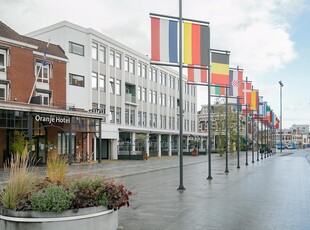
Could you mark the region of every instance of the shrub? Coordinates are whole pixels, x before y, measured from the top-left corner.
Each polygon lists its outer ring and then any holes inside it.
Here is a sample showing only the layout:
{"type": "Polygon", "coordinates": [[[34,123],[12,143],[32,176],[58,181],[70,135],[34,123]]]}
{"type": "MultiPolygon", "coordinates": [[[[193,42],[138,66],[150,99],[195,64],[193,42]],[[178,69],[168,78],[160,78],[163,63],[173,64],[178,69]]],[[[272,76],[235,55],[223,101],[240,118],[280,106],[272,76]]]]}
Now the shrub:
{"type": "Polygon", "coordinates": [[[104,205],[106,206],[108,202],[107,195],[105,194],[104,183],[104,179],[100,178],[91,179],[89,178],[82,178],[82,179],[74,181],[71,186],[70,188],[73,192],[75,196],[72,203],[71,208],[75,210],[79,208],[91,207],[96,206],[104,205]]]}
{"type": "Polygon", "coordinates": [[[66,210],[70,209],[73,198],[74,200],[74,196],[73,194],[70,190],[66,190],[63,186],[59,186],[54,184],[52,184],[47,187],[33,194],[30,199],[31,206],[32,210],[36,211],[47,212],[55,212],[60,213],[66,210]]]}
{"type": "Polygon", "coordinates": [[[27,144],[21,154],[13,155],[10,164],[10,169],[8,181],[4,189],[1,193],[0,197],[3,207],[10,209],[15,209],[17,204],[21,201],[22,198],[32,191],[33,191],[37,177],[34,176],[33,173],[29,172],[28,161],[29,157],[27,149],[27,144]]]}
{"type": "Polygon", "coordinates": [[[119,183],[117,183],[112,180],[110,181],[105,182],[105,192],[107,196],[108,200],[107,207],[110,209],[118,210],[119,209],[123,206],[129,206],[129,198],[132,194],[132,192],[126,189],[124,185],[119,183]]]}
{"type": "Polygon", "coordinates": [[[68,165],[66,161],[61,157],[59,156],[57,152],[53,151],[51,152],[50,152],[47,159],[46,172],[47,176],[52,182],[56,182],[61,184],[64,183],[65,178],[67,171],[68,165]]]}

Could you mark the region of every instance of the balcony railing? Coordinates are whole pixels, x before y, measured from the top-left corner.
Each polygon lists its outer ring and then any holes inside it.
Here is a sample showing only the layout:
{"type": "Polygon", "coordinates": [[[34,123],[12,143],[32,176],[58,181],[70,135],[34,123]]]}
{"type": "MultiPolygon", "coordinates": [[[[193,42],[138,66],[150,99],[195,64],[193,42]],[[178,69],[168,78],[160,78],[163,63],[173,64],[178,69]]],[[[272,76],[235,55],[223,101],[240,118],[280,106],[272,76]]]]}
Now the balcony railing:
{"type": "Polygon", "coordinates": [[[134,103],[138,103],[136,101],[136,97],[131,94],[126,94],[125,97],[125,102],[134,103]]]}

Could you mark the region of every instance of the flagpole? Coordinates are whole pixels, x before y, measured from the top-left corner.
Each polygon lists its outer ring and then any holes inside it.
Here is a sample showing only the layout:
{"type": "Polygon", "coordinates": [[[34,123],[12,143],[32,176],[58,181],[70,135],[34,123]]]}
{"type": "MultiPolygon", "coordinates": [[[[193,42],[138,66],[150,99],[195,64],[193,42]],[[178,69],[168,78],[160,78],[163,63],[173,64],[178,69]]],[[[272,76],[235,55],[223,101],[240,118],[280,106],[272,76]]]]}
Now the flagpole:
{"type": "Polygon", "coordinates": [[[227,85],[225,90],[226,96],[226,102],[225,109],[226,117],[225,124],[226,128],[225,132],[226,136],[225,142],[226,140],[226,167],[225,172],[226,174],[229,173],[228,166],[228,87],[227,85]]]}
{"type": "MultiPolygon", "coordinates": [[[[211,55],[210,44],[209,45],[209,54],[208,63],[209,69],[208,74],[207,78],[208,76],[208,175],[207,179],[210,180],[212,180],[211,171],[211,150],[212,146],[211,137],[211,64],[210,66],[211,60],[211,55]]],[[[210,43],[210,39],[209,38],[209,43],[210,43]]]]}
{"type": "Polygon", "coordinates": [[[240,120],[239,115],[239,102],[240,104],[239,100],[239,96],[237,96],[237,167],[239,170],[240,166],[240,154],[239,156],[240,152],[240,130],[239,121],[240,123],[239,118],[240,120]]]}
{"type": "MultiPolygon", "coordinates": [[[[248,107],[247,96],[245,93],[245,98],[246,106],[245,104],[246,110],[246,125],[245,129],[246,135],[245,142],[246,142],[245,146],[246,154],[246,162],[245,164],[247,167],[248,163],[248,107]]],[[[247,92],[247,87],[248,77],[246,77],[245,91],[247,92]]]]}
{"type": "Polygon", "coordinates": [[[181,191],[185,190],[185,188],[183,184],[183,86],[182,88],[183,82],[183,77],[182,64],[183,60],[182,51],[182,0],[179,0],[179,94],[180,98],[179,111],[179,124],[180,128],[179,135],[179,150],[180,178],[180,182],[179,187],[177,190],[181,191]]]}

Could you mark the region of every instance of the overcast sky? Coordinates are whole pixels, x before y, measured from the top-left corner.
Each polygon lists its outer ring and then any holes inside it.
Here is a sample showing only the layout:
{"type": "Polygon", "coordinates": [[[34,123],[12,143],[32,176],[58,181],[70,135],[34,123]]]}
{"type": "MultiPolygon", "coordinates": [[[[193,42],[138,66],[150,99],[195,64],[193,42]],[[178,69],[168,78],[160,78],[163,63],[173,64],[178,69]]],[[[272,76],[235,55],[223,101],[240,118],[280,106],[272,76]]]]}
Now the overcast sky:
{"type": "MultiPolygon", "coordinates": [[[[238,66],[243,69],[245,74],[279,117],[280,113],[280,92],[279,81],[284,82],[283,93],[283,128],[287,128],[294,124],[310,124],[310,82],[308,69],[310,65],[310,0],[183,0],[183,17],[210,22],[211,32],[211,48],[231,51],[230,60],[230,67],[238,66]]],[[[150,55],[150,12],[175,16],[179,15],[179,0],[92,0],[84,1],[62,0],[47,1],[37,0],[0,0],[1,5],[0,12],[0,20],[22,35],[64,20],[86,27],[90,27],[146,55],[150,55]]],[[[198,98],[198,110],[200,110],[200,104],[207,104],[205,87],[199,87],[198,98]]]]}

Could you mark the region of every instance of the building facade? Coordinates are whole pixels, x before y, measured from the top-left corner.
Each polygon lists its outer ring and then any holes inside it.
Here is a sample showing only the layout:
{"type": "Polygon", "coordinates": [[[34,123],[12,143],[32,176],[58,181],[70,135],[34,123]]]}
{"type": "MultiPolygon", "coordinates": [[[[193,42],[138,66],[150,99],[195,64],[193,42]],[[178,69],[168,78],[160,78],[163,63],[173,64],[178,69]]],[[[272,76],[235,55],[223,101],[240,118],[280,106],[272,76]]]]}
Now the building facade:
{"type": "Polygon", "coordinates": [[[53,150],[71,159],[75,154],[74,149],[79,148],[92,149],[91,142],[83,144],[77,141],[88,135],[90,141],[94,133],[98,133],[103,116],[86,112],[79,112],[70,110],[66,98],[67,93],[66,84],[66,70],[68,59],[60,46],[47,42],[20,35],[15,31],[2,22],[0,22],[0,156],[0,166],[3,167],[4,163],[10,160],[12,153],[12,145],[15,139],[16,132],[22,133],[29,141],[30,145],[29,151],[35,163],[45,163],[48,153],[53,150]]]}
{"type": "MultiPolygon", "coordinates": [[[[178,72],[166,67],[150,65],[150,58],[90,28],[84,28],[66,21],[64,21],[33,32],[27,36],[52,42],[61,46],[70,60],[67,65],[66,82],[67,91],[66,100],[71,107],[77,110],[84,110],[105,115],[102,123],[101,142],[104,153],[101,158],[110,159],[118,159],[123,154],[136,154],[140,151],[135,140],[142,135],[146,136],[145,143],[145,150],[149,156],[157,156],[178,154],[179,142],[179,81],[178,72]]],[[[200,135],[197,131],[197,97],[196,86],[187,84],[185,76],[183,79],[183,92],[184,136],[183,141],[186,149],[190,140],[200,135]]],[[[94,150],[94,156],[98,155],[94,150]]],[[[96,141],[95,146],[100,144],[96,141]]]]}

